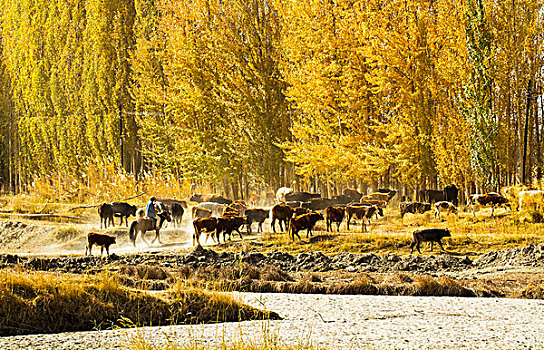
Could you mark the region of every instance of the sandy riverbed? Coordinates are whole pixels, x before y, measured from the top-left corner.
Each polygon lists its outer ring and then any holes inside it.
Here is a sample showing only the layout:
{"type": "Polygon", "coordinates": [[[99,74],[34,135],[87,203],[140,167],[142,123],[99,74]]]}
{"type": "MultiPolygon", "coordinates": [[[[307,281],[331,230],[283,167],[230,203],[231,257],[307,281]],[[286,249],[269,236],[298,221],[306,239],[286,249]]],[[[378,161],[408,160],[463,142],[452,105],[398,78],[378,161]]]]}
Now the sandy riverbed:
{"type": "Polygon", "coordinates": [[[257,307],[276,311],[285,319],[281,321],[255,321],[238,323],[185,326],[148,327],[118,330],[9,337],[0,338],[0,349],[127,349],[127,342],[143,341],[155,345],[171,343],[200,342],[211,344],[224,342],[260,341],[268,336],[279,336],[279,342],[313,344],[320,348],[351,349],[535,349],[544,347],[544,301],[511,299],[432,297],[398,297],[351,295],[311,295],[236,293],[243,301],[257,307]]]}

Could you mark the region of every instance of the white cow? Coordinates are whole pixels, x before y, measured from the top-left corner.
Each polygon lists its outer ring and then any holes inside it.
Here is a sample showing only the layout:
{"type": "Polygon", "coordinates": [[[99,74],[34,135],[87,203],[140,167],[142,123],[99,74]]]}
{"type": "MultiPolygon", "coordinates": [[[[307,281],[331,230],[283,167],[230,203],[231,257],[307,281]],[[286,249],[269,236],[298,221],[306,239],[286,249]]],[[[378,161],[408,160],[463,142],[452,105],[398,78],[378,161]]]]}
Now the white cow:
{"type": "Polygon", "coordinates": [[[286,200],[285,196],[293,192],[293,189],[291,188],[286,187],[282,187],[278,189],[276,193],[276,201],[279,203],[285,203],[286,201],[286,200]]]}

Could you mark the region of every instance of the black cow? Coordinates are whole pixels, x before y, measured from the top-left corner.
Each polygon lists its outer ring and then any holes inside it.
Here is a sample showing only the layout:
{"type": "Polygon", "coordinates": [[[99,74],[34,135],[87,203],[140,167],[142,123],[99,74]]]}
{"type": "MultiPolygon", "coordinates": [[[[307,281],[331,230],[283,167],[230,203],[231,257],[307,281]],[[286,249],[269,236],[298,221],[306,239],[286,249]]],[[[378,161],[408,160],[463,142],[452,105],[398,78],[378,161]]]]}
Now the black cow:
{"type": "Polygon", "coordinates": [[[458,204],[458,196],[459,190],[454,183],[453,185],[446,186],[444,189],[444,200],[453,203],[456,207],[458,204]]]}
{"type": "Polygon", "coordinates": [[[359,202],[362,196],[363,196],[358,190],[350,188],[346,188],[348,189],[344,189],[343,194],[349,197],[350,197],[351,201],[359,202]]]}
{"type": "Polygon", "coordinates": [[[419,200],[423,202],[432,203],[441,201],[445,201],[444,196],[444,191],[442,190],[420,190],[419,193],[419,200]]]}
{"type": "Polygon", "coordinates": [[[396,195],[397,191],[397,190],[385,188],[381,188],[377,190],[379,191],[377,192],[384,193],[388,194],[389,198],[388,201],[389,201],[396,195]]]}
{"type": "Polygon", "coordinates": [[[182,205],[178,203],[173,203],[171,206],[171,212],[172,218],[174,225],[174,227],[179,227],[181,224],[182,219],[184,214],[184,210],[182,205]]]}
{"type": "Polygon", "coordinates": [[[351,197],[350,197],[346,195],[336,195],[331,198],[331,202],[333,202],[333,205],[344,205],[348,204],[352,201],[351,197]]]}
{"type": "Polygon", "coordinates": [[[114,216],[119,217],[120,217],[120,225],[122,224],[123,218],[125,218],[125,222],[127,227],[128,227],[128,217],[132,215],[136,216],[136,213],[137,207],[124,202],[112,202],[111,205],[113,213],[114,216]]]}
{"type": "Polygon", "coordinates": [[[233,201],[216,194],[193,194],[190,198],[189,200],[192,201],[199,203],[204,202],[211,202],[228,205],[232,203],[233,201]]]}
{"type": "Polygon", "coordinates": [[[113,210],[111,204],[106,203],[102,203],[98,208],[98,213],[100,217],[101,221],[101,229],[103,226],[106,230],[108,227],[108,223],[114,226],[113,215],[113,210]]]}
{"type": "Polygon", "coordinates": [[[252,233],[251,225],[255,222],[258,223],[258,231],[256,232],[263,232],[262,225],[265,220],[269,217],[269,213],[267,210],[261,209],[249,209],[245,212],[247,223],[247,232],[248,234],[252,233]]]}
{"type": "Polygon", "coordinates": [[[410,246],[412,254],[415,246],[421,255],[420,246],[420,242],[431,241],[431,247],[430,251],[432,252],[433,246],[433,242],[437,242],[442,250],[445,251],[441,243],[441,239],[444,237],[451,237],[450,231],[446,229],[436,228],[428,228],[424,229],[413,231],[413,238],[412,242],[410,246]]]}
{"type": "Polygon", "coordinates": [[[241,216],[233,216],[231,217],[223,217],[217,218],[216,233],[217,241],[219,244],[221,231],[223,234],[223,241],[226,242],[226,235],[228,234],[230,239],[233,231],[237,231],[241,239],[244,239],[240,231],[240,227],[246,223],[246,218],[241,216]]]}
{"type": "Polygon", "coordinates": [[[320,198],[316,199],[312,199],[311,201],[302,203],[302,207],[310,209],[312,211],[317,211],[326,209],[329,206],[334,205],[334,203],[331,199],[327,198],[320,198]]]}
{"type": "Polygon", "coordinates": [[[321,194],[317,193],[301,192],[292,192],[285,195],[285,198],[287,202],[291,201],[295,201],[306,202],[311,200],[315,198],[321,198],[321,194]]]}

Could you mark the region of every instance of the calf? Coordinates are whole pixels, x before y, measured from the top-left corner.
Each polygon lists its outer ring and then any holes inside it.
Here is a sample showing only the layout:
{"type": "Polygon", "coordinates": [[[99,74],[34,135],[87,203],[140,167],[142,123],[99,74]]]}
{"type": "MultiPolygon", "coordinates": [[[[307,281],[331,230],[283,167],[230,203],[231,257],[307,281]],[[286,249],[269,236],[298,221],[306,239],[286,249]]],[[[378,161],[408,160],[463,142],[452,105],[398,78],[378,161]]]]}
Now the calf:
{"type": "Polygon", "coordinates": [[[92,255],[92,246],[96,244],[101,247],[101,256],[105,247],[108,257],[109,255],[109,246],[116,243],[116,237],[110,235],[93,232],[89,232],[88,235],[88,243],[86,247],[85,254],[89,253],[89,255],[92,255]]]}
{"type": "Polygon", "coordinates": [[[194,232],[193,237],[193,244],[195,247],[197,242],[199,246],[200,244],[199,238],[202,232],[207,232],[206,243],[210,235],[212,235],[212,238],[215,242],[215,238],[212,233],[216,232],[217,226],[217,218],[211,217],[207,217],[205,218],[199,218],[193,221],[194,232]]]}
{"type": "Polygon", "coordinates": [[[374,214],[383,216],[383,209],[374,205],[366,206],[368,205],[360,205],[358,206],[350,206],[346,207],[346,212],[348,217],[347,220],[347,229],[349,230],[350,219],[354,216],[358,219],[362,220],[361,232],[366,229],[366,219],[370,224],[370,220],[374,214]]]}
{"type": "Polygon", "coordinates": [[[289,228],[289,233],[293,241],[295,234],[301,241],[301,239],[298,233],[300,230],[307,229],[307,238],[312,234],[312,230],[316,223],[320,220],[324,220],[323,214],[319,213],[310,213],[295,217],[291,220],[289,228]]]}
{"type": "Polygon", "coordinates": [[[172,220],[174,224],[174,227],[180,227],[184,212],[184,209],[182,205],[178,203],[173,203],[171,206],[171,212],[172,220]]]}
{"type": "Polygon", "coordinates": [[[343,208],[330,206],[325,209],[326,220],[327,232],[328,232],[332,231],[332,223],[335,222],[337,223],[337,232],[339,232],[339,227],[344,218],[345,214],[345,209],[343,208]]]}
{"type": "Polygon", "coordinates": [[[415,202],[401,202],[400,205],[401,218],[403,218],[405,214],[409,213],[416,214],[422,214],[426,212],[431,210],[431,204],[429,203],[415,202]]]}
{"type": "Polygon", "coordinates": [[[113,210],[111,204],[106,203],[102,203],[98,208],[98,213],[100,217],[101,223],[100,229],[101,228],[107,229],[108,227],[108,222],[113,226],[114,226],[113,215],[113,210]]]}
{"type": "Polygon", "coordinates": [[[492,209],[491,216],[494,216],[494,210],[495,206],[505,205],[509,206],[509,200],[504,196],[498,193],[494,192],[483,194],[475,194],[470,196],[471,200],[473,216],[475,216],[475,206],[484,206],[491,205],[492,209]]]}
{"type": "Polygon", "coordinates": [[[193,219],[202,218],[207,218],[211,217],[212,213],[212,211],[204,208],[197,207],[193,207],[192,209],[192,213],[193,219]]]}
{"type": "Polygon", "coordinates": [[[265,220],[269,217],[269,213],[267,210],[261,209],[249,209],[244,213],[246,214],[247,226],[247,233],[250,234],[252,233],[251,225],[255,222],[258,223],[258,231],[256,232],[263,232],[262,225],[265,220]]]}
{"type": "Polygon", "coordinates": [[[435,218],[441,219],[440,218],[440,216],[441,212],[445,212],[450,213],[457,214],[457,209],[453,203],[446,201],[439,201],[434,204],[435,208],[435,218]]]}
{"type": "Polygon", "coordinates": [[[413,238],[412,242],[410,246],[412,254],[415,246],[421,255],[420,246],[420,242],[424,242],[431,241],[431,247],[430,251],[434,250],[433,249],[433,242],[437,242],[442,250],[445,251],[441,243],[441,239],[444,237],[451,237],[450,231],[446,229],[434,228],[429,228],[425,229],[417,230],[413,232],[413,238]]]}
{"type": "Polygon", "coordinates": [[[221,231],[223,234],[223,241],[226,242],[226,234],[229,234],[230,238],[232,234],[232,231],[237,231],[241,239],[243,239],[241,232],[240,233],[239,228],[247,222],[245,217],[239,216],[233,216],[229,217],[225,217],[217,218],[216,233],[217,241],[219,244],[221,231]]]}
{"type": "Polygon", "coordinates": [[[293,210],[290,206],[286,205],[279,204],[272,207],[272,220],[271,225],[275,234],[275,221],[278,220],[280,228],[283,233],[284,229],[281,223],[284,223],[285,229],[288,230],[290,220],[293,215],[293,210]]]}

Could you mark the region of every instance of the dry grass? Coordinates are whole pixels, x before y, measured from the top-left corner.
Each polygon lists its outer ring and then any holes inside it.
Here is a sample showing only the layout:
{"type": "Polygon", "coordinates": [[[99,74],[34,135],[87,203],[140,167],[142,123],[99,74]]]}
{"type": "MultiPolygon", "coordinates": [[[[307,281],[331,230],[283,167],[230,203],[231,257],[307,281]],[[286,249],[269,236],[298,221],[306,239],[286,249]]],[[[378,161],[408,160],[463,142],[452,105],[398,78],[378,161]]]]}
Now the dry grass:
{"type": "Polygon", "coordinates": [[[195,288],[226,292],[236,291],[245,292],[278,293],[329,294],[399,295],[410,296],[475,296],[482,293],[471,289],[463,283],[448,277],[435,278],[425,275],[405,273],[386,274],[370,273],[351,273],[347,276],[341,276],[341,272],[321,273],[306,272],[294,273],[288,273],[275,266],[268,265],[258,268],[246,263],[242,263],[236,266],[186,268],[176,282],[176,288],[180,289],[195,288]]]}
{"type": "Polygon", "coordinates": [[[193,289],[176,288],[161,296],[123,287],[116,276],[106,273],[96,276],[83,276],[22,272],[3,270],[0,273],[0,336],[8,335],[90,330],[98,328],[108,328],[116,326],[147,325],[160,325],[190,323],[235,321],[254,319],[276,318],[275,314],[264,313],[251,307],[245,306],[225,295],[193,289]]]}
{"type": "Polygon", "coordinates": [[[134,337],[128,347],[131,350],[224,350],[302,350],[325,349],[311,345],[310,339],[311,333],[306,337],[309,339],[300,339],[296,342],[290,341],[296,344],[285,344],[283,340],[282,342],[278,333],[270,331],[268,324],[264,324],[259,334],[252,334],[250,337],[242,335],[242,329],[233,340],[229,338],[227,343],[225,336],[219,336],[220,340],[216,345],[208,345],[200,339],[196,335],[192,335],[190,339],[183,339],[184,344],[176,344],[172,343],[164,346],[154,346],[145,340],[141,334],[134,337]]]}

